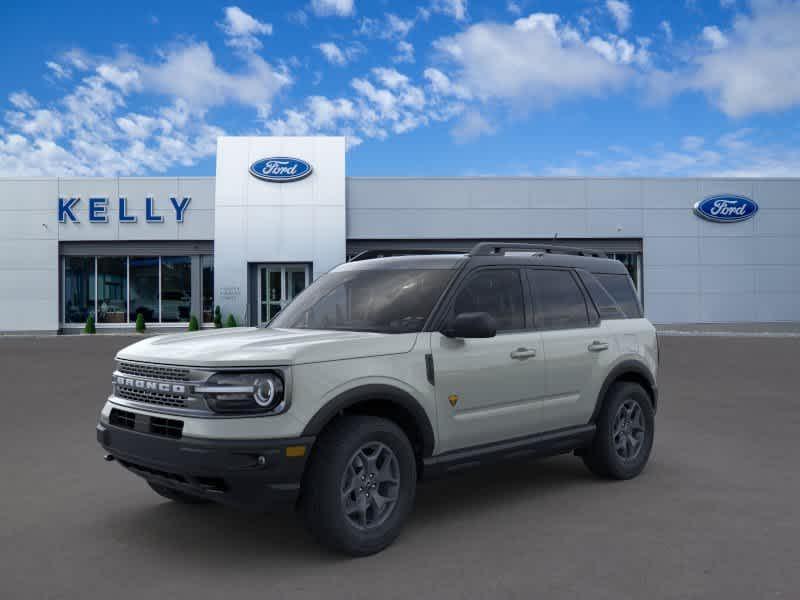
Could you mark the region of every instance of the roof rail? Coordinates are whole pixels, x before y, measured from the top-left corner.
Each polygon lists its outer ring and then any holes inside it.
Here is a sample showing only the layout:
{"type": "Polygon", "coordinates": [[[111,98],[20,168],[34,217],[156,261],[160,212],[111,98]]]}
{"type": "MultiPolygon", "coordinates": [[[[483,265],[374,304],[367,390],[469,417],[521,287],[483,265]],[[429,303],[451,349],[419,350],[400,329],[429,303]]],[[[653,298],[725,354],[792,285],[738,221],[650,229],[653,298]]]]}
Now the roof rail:
{"type": "Polygon", "coordinates": [[[560,254],[604,258],[608,258],[605,252],[588,249],[567,246],[534,244],[507,242],[478,242],[469,252],[469,256],[487,256],[503,254],[507,251],[515,251],[513,250],[539,252],[553,254],[560,254]]]}
{"type": "Polygon", "coordinates": [[[456,250],[438,249],[427,249],[415,248],[413,249],[370,249],[362,251],[351,257],[348,262],[353,262],[377,258],[381,258],[395,256],[436,255],[449,254],[464,254],[456,250]]]}

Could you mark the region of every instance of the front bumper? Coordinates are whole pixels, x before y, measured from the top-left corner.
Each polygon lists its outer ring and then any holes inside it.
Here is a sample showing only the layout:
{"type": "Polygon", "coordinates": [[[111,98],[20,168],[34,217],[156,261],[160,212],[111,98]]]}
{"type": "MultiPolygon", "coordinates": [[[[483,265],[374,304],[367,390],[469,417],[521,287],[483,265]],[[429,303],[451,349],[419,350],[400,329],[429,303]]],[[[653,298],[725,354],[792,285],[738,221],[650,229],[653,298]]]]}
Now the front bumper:
{"type": "Polygon", "coordinates": [[[189,438],[173,439],[101,422],[97,426],[97,440],[107,453],[128,470],[150,481],[217,502],[251,510],[265,510],[275,505],[291,503],[297,499],[306,462],[316,438],[310,436],[288,439],[250,440],[218,440],[189,438]]]}

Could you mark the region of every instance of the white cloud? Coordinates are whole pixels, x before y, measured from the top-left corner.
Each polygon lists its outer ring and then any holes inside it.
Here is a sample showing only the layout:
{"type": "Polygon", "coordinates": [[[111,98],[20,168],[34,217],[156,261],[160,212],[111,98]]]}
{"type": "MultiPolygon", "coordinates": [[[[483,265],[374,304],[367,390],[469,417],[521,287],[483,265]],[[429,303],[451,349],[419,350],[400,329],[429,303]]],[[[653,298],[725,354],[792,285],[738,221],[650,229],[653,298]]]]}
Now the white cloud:
{"type": "Polygon", "coordinates": [[[510,25],[491,23],[478,23],[451,37],[440,38],[433,44],[443,57],[457,66],[455,81],[471,95],[483,100],[500,99],[523,105],[549,105],[561,98],[583,95],[598,95],[623,85],[632,73],[627,64],[634,60],[636,52],[628,49],[632,44],[614,36],[605,41],[611,48],[601,47],[600,38],[591,43],[587,42],[576,29],[562,22],[557,14],[535,13],[510,25]]]}
{"type": "Polygon", "coordinates": [[[722,8],[732,8],[736,6],[736,0],[720,0],[720,4],[722,8]]]}
{"type": "Polygon", "coordinates": [[[458,21],[464,21],[467,17],[467,0],[432,0],[430,7],[431,11],[447,15],[458,21]]]}
{"type": "Polygon", "coordinates": [[[662,20],[659,25],[659,27],[663,33],[667,43],[672,43],[673,39],[673,31],[670,22],[666,20],[662,20]]]}
{"type": "Polygon", "coordinates": [[[475,110],[469,110],[452,129],[451,133],[456,141],[460,143],[465,143],[484,135],[491,135],[495,133],[496,129],[488,120],[475,110]]]}
{"type": "Polygon", "coordinates": [[[286,71],[276,69],[258,55],[248,55],[245,59],[245,70],[239,73],[228,72],[220,67],[208,45],[204,43],[196,43],[185,46],[178,46],[163,54],[161,62],[153,65],[142,64],[139,69],[142,81],[148,89],[186,100],[192,106],[203,108],[224,104],[230,101],[254,107],[263,112],[268,111],[273,97],[293,80],[286,71]]]}
{"type": "Polygon", "coordinates": [[[311,0],[311,9],[314,14],[318,16],[337,16],[344,17],[353,15],[355,11],[353,0],[311,0]]]}
{"type": "Polygon", "coordinates": [[[11,93],[9,96],[9,100],[13,106],[21,110],[28,110],[32,109],[38,105],[38,103],[34,97],[24,91],[11,93]]]}
{"type": "Polygon", "coordinates": [[[359,27],[356,33],[369,38],[389,39],[400,40],[405,38],[416,24],[416,19],[404,19],[392,13],[386,13],[382,19],[369,17],[365,17],[360,20],[359,27]]]}
{"type": "Polygon", "coordinates": [[[218,25],[228,38],[225,43],[232,47],[250,51],[254,51],[262,47],[262,43],[257,36],[271,35],[274,27],[269,23],[264,23],[260,21],[236,6],[229,6],[224,9],[225,19],[218,25]]]}
{"type": "Polygon", "coordinates": [[[397,54],[392,57],[392,60],[397,63],[415,63],[414,48],[412,44],[404,40],[400,40],[396,45],[397,54]]]}
{"type": "Polygon", "coordinates": [[[445,121],[457,116],[463,109],[463,105],[434,93],[428,94],[420,87],[414,84],[408,76],[390,67],[375,67],[367,76],[354,78],[350,83],[355,95],[350,98],[329,98],[322,96],[310,96],[301,108],[284,110],[280,117],[267,120],[265,124],[266,130],[275,135],[303,135],[319,133],[343,135],[347,136],[348,148],[356,147],[365,139],[386,139],[390,133],[401,134],[423,126],[433,121],[445,121]]]}
{"type": "Polygon", "coordinates": [[[507,11],[511,14],[515,16],[519,16],[522,10],[519,4],[512,0],[508,0],[506,7],[507,11]]]}
{"type": "Polygon", "coordinates": [[[715,26],[705,26],[702,31],[702,37],[707,42],[716,50],[724,48],[728,45],[727,37],[723,34],[719,28],[715,26]]]}
{"type": "Polygon", "coordinates": [[[315,46],[323,55],[326,60],[331,64],[337,66],[344,66],[351,62],[364,52],[364,47],[359,44],[352,44],[346,47],[342,48],[333,42],[325,42],[315,46]]]}
{"type": "Polygon", "coordinates": [[[68,79],[72,74],[70,69],[54,61],[46,61],[45,64],[52,74],[58,79],[68,79]]]}
{"type": "Polygon", "coordinates": [[[705,142],[704,138],[699,136],[684,136],[681,141],[681,146],[683,150],[688,151],[697,151],[702,147],[705,142]]]}
{"type": "Polygon", "coordinates": [[[629,4],[621,0],[606,0],[606,8],[611,14],[615,22],[619,32],[624,32],[630,28],[631,20],[632,10],[629,4]]]}
{"type": "Polygon", "coordinates": [[[23,91],[13,93],[8,100],[14,108],[3,115],[7,128],[0,130],[0,173],[7,175],[132,175],[164,171],[175,166],[189,166],[216,152],[216,138],[225,131],[207,122],[207,110],[214,106],[237,103],[253,108],[260,117],[267,118],[273,97],[292,81],[286,69],[275,69],[260,57],[250,53],[239,54],[242,68],[237,72],[220,68],[206,43],[188,43],[160,52],[157,60],[150,62],[124,52],[113,58],[93,56],[76,48],[61,56],[56,63],[80,74],[68,92],[47,105],[23,91]],[[150,108],[134,112],[126,108],[131,100],[145,94],[148,98],[141,104],[150,108]]]}
{"type": "Polygon", "coordinates": [[[435,68],[427,68],[424,72],[424,77],[428,80],[430,89],[437,95],[448,97],[453,97],[466,100],[471,98],[471,94],[465,87],[453,83],[447,75],[435,68]]]}
{"type": "Polygon", "coordinates": [[[699,136],[685,136],[680,141],[680,148],[672,148],[659,145],[634,152],[627,150],[621,158],[609,158],[606,152],[583,153],[580,164],[554,165],[545,170],[551,174],[569,168],[574,175],[624,176],[757,177],[795,177],[800,170],[800,150],[776,144],[758,142],[754,137],[758,133],[748,128],[730,132],[711,143],[699,136]]]}
{"type": "Polygon", "coordinates": [[[695,57],[693,71],[678,74],[685,87],[706,91],[727,115],[739,117],[754,113],[782,110],[800,104],[800,79],[798,68],[800,59],[800,2],[758,2],[753,5],[753,14],[749,16],[737,16],[731,31],[726,33],[706,27],[703,34],[712,43],[712,47],[695,57]]]}

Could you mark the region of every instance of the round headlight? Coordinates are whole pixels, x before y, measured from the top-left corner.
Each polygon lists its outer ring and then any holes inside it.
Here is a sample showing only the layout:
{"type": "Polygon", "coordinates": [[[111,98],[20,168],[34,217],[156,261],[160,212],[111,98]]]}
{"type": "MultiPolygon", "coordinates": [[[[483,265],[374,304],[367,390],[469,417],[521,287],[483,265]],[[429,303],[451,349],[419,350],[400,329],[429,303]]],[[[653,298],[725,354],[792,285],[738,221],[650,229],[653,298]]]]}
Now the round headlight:
{"type": "Polygon", "coordinates": [[[255,382],[254,399],[259,406],[266,408],[272,407],[276,399],[276,392],[275,385],[272,378],[266,378],[264,379],[257,379],[255,382]]]}

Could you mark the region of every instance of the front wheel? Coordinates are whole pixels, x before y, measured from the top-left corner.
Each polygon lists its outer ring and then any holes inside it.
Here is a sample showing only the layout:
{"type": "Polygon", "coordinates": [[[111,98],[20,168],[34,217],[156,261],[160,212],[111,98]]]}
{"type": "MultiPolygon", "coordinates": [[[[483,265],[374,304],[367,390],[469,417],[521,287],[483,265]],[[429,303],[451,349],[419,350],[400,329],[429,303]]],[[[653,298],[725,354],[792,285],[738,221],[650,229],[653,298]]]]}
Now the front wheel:
{"type": "Polygon", "coordinates": [[[320,542],[332,549],[354,556],[363,556],[379,552],[393,542],[398,535],[412,507],[416,488],[416,460],[411,444],[402,430],[392,422],[381,418],[366,416],[342,417],[322,434],[315,447],[304,482],[302,503],[308,528],[320,542]]]}
{"type": "Polygon", "coordinates": [[[595,475],[615,479],[629,479],[637,476],[644,468],[649,458],[654,438],[654,415],[650,397],[640,384],[629,382],[619,382],[612,385],[608,391],[597,421],[597,428],[594,440],[582,457],[585,464],[595,475]]]}

